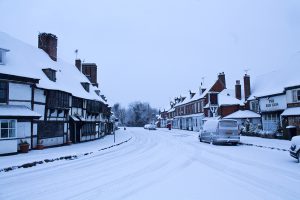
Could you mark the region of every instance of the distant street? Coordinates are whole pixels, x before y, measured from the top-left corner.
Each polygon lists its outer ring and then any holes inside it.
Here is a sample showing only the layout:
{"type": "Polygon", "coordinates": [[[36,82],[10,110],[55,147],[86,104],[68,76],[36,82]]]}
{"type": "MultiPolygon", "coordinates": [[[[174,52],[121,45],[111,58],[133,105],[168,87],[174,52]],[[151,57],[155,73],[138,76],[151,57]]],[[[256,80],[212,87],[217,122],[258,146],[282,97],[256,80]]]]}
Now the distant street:
{"type": "MultiPolygon", "coordinates": [[[[68,199],[77,200],[100,199],[106,200],[110,199],[147,200],[160,200],[223,199],[262,199],[285,199],[300,199],[300,165],[285,151],[243,145],[235,146],[217,146],[199,142],[196,132],[161,129],[154,131],[145,130],[141,128],[129,128],[125,131],[120,130],[116,133],[129,135],[133,138],[128,142],[116,147],[94,153],[74,160],[60,161],[49,163],[26,169],[19,169],[9,172],[0,172],[0,200],[22,199],[39,200],[68,199]]],[[[87,143],[78,145],[86,145],[87,143]]]]}

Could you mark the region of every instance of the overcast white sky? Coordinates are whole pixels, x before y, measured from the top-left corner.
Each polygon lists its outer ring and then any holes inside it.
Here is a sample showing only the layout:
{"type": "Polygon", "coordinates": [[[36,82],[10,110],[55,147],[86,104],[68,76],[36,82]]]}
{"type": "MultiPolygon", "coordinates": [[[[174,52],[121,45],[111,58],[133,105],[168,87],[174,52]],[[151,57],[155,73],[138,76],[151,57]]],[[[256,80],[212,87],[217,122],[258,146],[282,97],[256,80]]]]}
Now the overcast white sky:
{"type": "Polygon", "coordinates": [[[111,103],[119,102],[124,106],[132,101],[139,100],[148,102],[155,107],[162,107],[167,106],[170,99],[188,92],[189,89],[197,90],[203,76],[206,82],[211,82],[216,79],[218,72],[225,72],[227,80],[227,88],[234,88],[235,80],[242,78],[245,68],[250,69],[249,73],[253,78],[260,74],[291,65],[300,67],[300,0],[294,0],[127,0],[25,0],[0,0],[1,19],[0,30],[37,47],[37,36],[39,32],[49,32],[58,35],[58,56],[67,61],[73,63],[75,58],[74,50],[79,48],[79,57],[87,62],[96,62],[99,68],[99,80],[101,89],[107,96],[111,103]]]}

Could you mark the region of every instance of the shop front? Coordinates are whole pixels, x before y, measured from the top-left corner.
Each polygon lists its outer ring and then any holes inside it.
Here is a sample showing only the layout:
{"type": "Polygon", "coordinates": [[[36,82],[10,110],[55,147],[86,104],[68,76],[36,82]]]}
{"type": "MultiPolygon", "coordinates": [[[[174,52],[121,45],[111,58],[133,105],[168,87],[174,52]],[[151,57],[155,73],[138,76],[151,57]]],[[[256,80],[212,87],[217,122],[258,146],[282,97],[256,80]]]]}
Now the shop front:
{"type": "Polygon", "coordinates": [[[288,108],[284,110],[285,111],[281,114],[284,124],[285,132],[289,135],[294,135],[294,134],[291,134],[293,128],[295,129],[295,135],[299,135],[300,135],[300,107],[291,107],[293,108],[288,108]]]}
{"type": "Polygon", "coordinates": [[[262,98],[259,101],[262,119],[262,127],[264,132],[270,134],[280,134],[282,129],[282,120],[281,115],[286,108],[287,108],[286,96],[284,95],[276,95],[278,96],[273,96],[262,98]]]}

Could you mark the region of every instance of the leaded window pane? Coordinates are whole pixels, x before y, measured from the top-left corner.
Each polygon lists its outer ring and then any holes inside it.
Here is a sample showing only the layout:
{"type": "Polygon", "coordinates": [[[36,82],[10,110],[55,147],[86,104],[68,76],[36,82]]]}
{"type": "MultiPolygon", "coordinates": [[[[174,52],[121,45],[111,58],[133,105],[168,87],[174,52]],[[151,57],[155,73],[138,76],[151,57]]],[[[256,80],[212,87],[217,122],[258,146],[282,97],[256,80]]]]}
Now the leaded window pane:
{"type": "Polygon", "coordinates": [[[8,138],[8,129],[1,129],[1,138],[8,138]]]}
{"type": "Polygon", "coordinates": [[[1,129],[5,129],[9,128],[8,123],[9,125],[8,121],[3,121],[5,122],[1,122],[1,129]]]}
{"type": "Polygon", "coordinates": [[[16,137],[16,133],[15,129],[10,129],[9,132],[9,137],[11,138],[16,137]]]}

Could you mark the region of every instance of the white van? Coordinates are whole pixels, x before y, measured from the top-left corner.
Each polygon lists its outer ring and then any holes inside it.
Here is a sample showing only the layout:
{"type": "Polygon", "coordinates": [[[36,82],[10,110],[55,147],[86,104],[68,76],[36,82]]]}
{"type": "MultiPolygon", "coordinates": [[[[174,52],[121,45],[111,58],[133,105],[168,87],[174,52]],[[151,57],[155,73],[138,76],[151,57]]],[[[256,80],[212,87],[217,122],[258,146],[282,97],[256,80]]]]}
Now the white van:
{"type": "Polygon", "coordinates": [[[230,143],[235,145],[239,143],[240,139],[238,123],[236,120],[224,119],[220,119],[222,120],[209,120],[204,123],[203,128],[200,132],[199,137],[200,142],[207,142],[215,144],[218,143],[230,143]]]}

